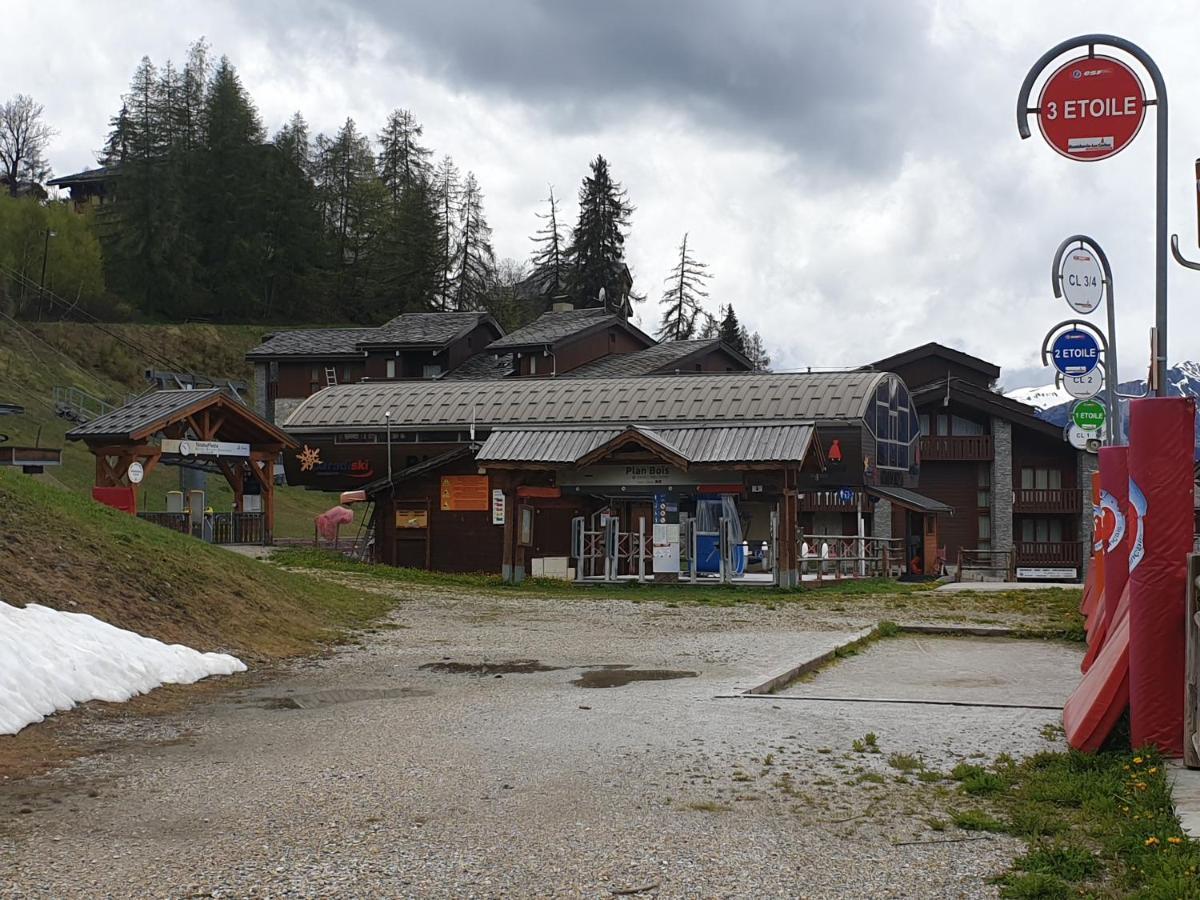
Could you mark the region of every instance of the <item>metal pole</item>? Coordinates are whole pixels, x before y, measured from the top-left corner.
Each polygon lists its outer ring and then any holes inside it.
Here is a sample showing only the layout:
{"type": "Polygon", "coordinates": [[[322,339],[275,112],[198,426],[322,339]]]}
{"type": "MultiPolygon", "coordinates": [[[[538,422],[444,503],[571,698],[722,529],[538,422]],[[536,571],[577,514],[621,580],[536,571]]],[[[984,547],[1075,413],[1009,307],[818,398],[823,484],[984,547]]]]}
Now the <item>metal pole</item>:
{"type": "Polygon", "coordinates": [[[1105,352],[1105,392],[1109,413],[1107,436],[1109,445],[1124,443],[1123,432],[1116,389],[1119,381],[1113,276],[1107,256],[1097,242],[1088,236],[1077,233],[1065,239],[1058,247],[1052,265],[1052,288],[1056,298],[1062,297],[1061,272],[1062,258],[1070,245],[1076,243],[1091,249],[1100,261],[1105,281],[1107,300],[1108,342],[1105,352]]]}
{"type": "Polygon", "coordinates": [[[1155,321],[1157,347],[1152,364],[1157,396],[1166,396],[1167,320],[1168,305],[1167,296],[1167,223],[1168,103],[1164,79],[1156,63],[1142,48],[1126,39],[1106,34],[1088,34],[1063,41],[1042,55],[1026,75],[1019,92],[1016,109],[1018,129],[1021,139],[1032,136],[1027,116],[1040,110],[1029,107],[1029,100],[1035,80],[1053,60],[1066,52],[1087,46],[1091,55],[1096,45],[1113,47],[1131,55],[1141,63],[1150,76],[1156,96],[1144,104],[1157,106],[1156,139],[1155,300],[1155,321]]]}
{"type": "Polygon", "coordinates": [[[387,471],[389,486],[393,475],[392,468],[391,424],[391,410],[385,412],[386,430],[387,466],[387,471]]]}

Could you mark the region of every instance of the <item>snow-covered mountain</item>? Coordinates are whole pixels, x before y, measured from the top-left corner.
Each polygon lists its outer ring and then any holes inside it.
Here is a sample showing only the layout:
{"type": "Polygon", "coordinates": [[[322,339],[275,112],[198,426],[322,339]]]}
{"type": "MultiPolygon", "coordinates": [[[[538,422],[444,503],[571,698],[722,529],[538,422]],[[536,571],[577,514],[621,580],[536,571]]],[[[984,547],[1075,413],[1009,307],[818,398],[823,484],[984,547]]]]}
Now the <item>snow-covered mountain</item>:
{"type": "MultiPolygon", "coordinates": [[[[1039,417],[1058,425],[1065,425],[1068,421],[1073,401],[1067,393],[1052,383],[1043,387],[1022,388],[1007,392],[1005,396],[1033,406],[1039,410],[1039,417]]],[[[1200,400],[1200,363],[1185,361],[1169,368],[1167,372],[1168,394],[1172,396],[1192,396],[1200,400]]],[[[1144,379],[1119,383],[1118,394],[1141,396],[1146,395],[1147,385],[1144,379]]],[[[1128,423],[1128,403],[1120,403],[1122,415],[1127,429],[1128,423]]],[[[1197,432],[1197,443],[1200,448],[1200,417],[1198,417],[1197,432]]]]}

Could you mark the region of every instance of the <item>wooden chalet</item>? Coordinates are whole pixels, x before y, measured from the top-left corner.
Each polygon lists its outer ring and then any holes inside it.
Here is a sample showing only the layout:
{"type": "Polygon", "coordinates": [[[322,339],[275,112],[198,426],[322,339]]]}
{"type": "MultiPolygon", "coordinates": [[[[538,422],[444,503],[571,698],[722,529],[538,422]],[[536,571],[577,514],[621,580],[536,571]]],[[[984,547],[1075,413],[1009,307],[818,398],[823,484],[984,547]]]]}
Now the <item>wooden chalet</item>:
{"type": "MultiPolygon", "coordinates": [[[[948,567],[952,569],[961,561],[981,572],[1035,579],[1074,580],[1082,577],[1089,558],[1092,509],[1083,489],[1095,468],[1095,456],[1074,449],[1064,441],[1062,428],[1037,417],[1037,409],[1006,397],[994,389],[1001,369],[992,363],[937,343],[929,343],[873,363],[875,370],[895,372],[909,385],[920,421],[921,493],[953,507],[956,514],[943,522],[942,535],[948,567]]],[[[875,533],[908,534],[911,530],[903,512],[880,503],[875,512],[875,533]]]]}

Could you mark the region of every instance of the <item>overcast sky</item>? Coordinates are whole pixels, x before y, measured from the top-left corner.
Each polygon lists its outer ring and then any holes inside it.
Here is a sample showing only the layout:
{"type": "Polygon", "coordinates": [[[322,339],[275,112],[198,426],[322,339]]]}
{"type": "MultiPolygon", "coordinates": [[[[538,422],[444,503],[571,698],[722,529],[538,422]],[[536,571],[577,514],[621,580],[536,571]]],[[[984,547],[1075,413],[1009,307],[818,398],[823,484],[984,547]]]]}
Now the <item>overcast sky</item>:
{"type": "MultiPolygon", "coordinates": [[[[647,331],[658,325],[657,302],[682,234],[712,272],[709,307],[731,301],[743,322],[762,333],[779,369],[858,364],[934,339],[999,363],[1006,388],[1049,382],[1037,359],[1042,335],[1070,311],[1050,294],[1049,263],[1059,240],[1074,232],[1089,232],[1105,247],[1114,267],[1123,378],[1144,374],[1153,315],[1154,115],[1130,149],[1107,161],[1081,164],[1058,157],[1040,138],[1019,141],[1014,114],[1017,89],[1030,65],[1057,41],[1086,32],[1120,33],[1155,56],[1171,92],[1170,230],[1199,258],[1192,160],[1200,154],[1200,30],[1194,2],[903,2],[491,0],[295,2],[126,2],[99,16],[94,3],[42,0],[5,9],[6,43],[0,58],[0,94],[33,94],[58,132],[50,157],[58,175],[91,165],[140,57],[182,62],[189,42],[202,35],[234,62],[270,133],[300,109],[315,132],[334,130],[349,116],[373,136],[393,107],[410,107],[424,125],[428,144],[480,178],[498,256],[526,257],[548,183],[565,199],[573,222],[576,192],[591,157],[603,153],[637,207],[627,248],[636,288],[650,297],[637,313],[647,331]]],[[[1171,264],[1170,361],[1200,358],[1200,276],[1171,264]]]]}

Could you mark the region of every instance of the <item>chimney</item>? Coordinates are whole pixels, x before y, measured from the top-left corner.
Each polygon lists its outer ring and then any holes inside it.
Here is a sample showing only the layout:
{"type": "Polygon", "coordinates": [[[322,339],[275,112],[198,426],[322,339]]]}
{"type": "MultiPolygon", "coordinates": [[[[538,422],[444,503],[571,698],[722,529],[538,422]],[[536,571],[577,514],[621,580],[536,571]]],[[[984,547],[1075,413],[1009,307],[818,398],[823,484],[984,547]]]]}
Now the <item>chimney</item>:
{"type": "Polygon", "coordinates": [[[573,311],[575,307],[566,294],[560,294],[555,296],[554,301],[551,307],[551,311],[558,312],[573,311]]]}

